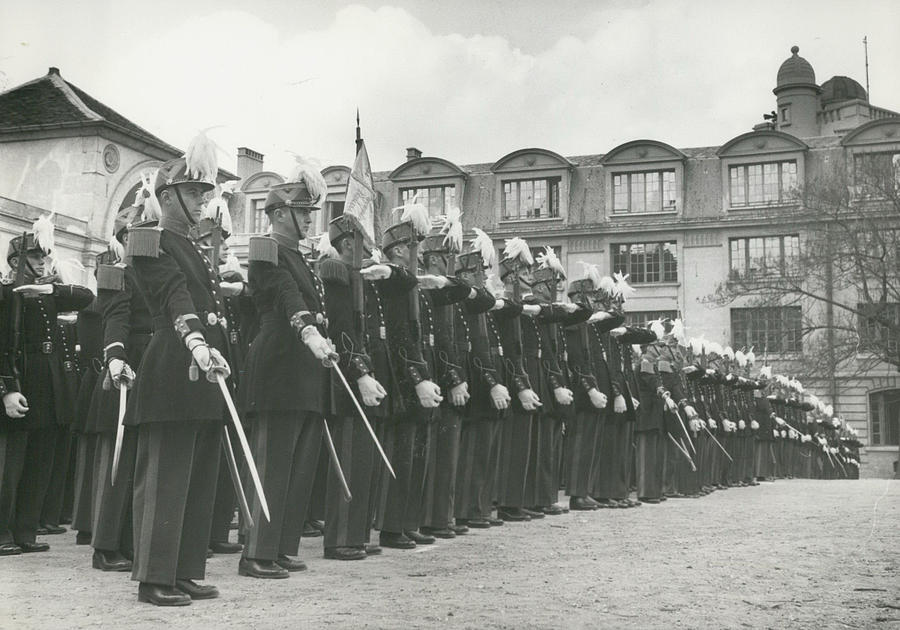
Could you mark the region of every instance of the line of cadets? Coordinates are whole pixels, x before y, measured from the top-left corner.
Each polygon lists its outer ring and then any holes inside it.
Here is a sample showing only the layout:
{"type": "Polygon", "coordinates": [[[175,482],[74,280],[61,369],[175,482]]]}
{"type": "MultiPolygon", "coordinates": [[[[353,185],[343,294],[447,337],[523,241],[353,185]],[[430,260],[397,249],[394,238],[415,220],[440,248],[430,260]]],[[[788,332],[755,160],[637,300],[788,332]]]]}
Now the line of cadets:
{"type": "Polygon", "coordinates": [[[578,510],[634,507],[782,477],[855,478],[859,446],[851,429],[797,383],[763,369],[756,379],[749,375],[755,356],[686,337],[679,321],[626,327],[622,308],[631,289],[623,277],[601,277],[595,267],[568,285],[568,302],[560,300],[566,276],[551,247],[535,258],[522,238],[509,240],[498,262],[490,238],[480,230],[464,241],[458,210],[433,229],[423,208],[411,203],[381,237],[382,259],[357,219],[347,214],[331,220],[318,263],[300,251],[314,212],[321,210],[327,187],[318,172],[300,163],[289,182],[272,187],[265,204],[272,233],[250,239],[248,283],[232,263],[221,270],[215,231],[231,227],[215,219],[224,202],[209,199],[217,171],[213,153],[200,144],[147,179],[136,204],[116,217],[115,242],[99,261],[96,300],[87,288],[54,282],[38,284],[49,249],[47,235],[13,239],[8,259],[14,272],[24,250],[29,261],[22,287],[4,284],[2,392],[6,414],[0,421],[0,554],[45,551],[37,532],[59,533],[66,477],[74,479],[72,521],[79,543],[93,545],[95,569],[132,572],[141,602],[180,606],[219,595],[204,579],[208,549],[241,554],[237,572],[248,577],[282,579],[307,567],[297,556],[306,523],[323,519],[325,558],[353,561],[381,553],[381,547],[409,549],[486,528],[578,510]],[[270,514],[251,485],[246,463],[241,470],[254,526],[240,531],[241,544],[227,541],[237,499],[222,450],[237,442],[216,382],[221,374],[239,403],[270,514]],[[342,370],[372,424],[396,475],[390,474],[332,363],[342,370]],[[120,387],[129,389],[119,473],[111,477],[120,387]],[[326,423],[353,499],[346,501],[322,443],[326,423]],[[77,333],[56,313],[79,310],[77,333]],[[492,286],[487,273],[497,262],[503,286],[492,286]],[[160,219],[140,222],[141,205],[153,209],[160,219]],[[557,504],[561,486],[570,497],[568,507],[557,504]]]}

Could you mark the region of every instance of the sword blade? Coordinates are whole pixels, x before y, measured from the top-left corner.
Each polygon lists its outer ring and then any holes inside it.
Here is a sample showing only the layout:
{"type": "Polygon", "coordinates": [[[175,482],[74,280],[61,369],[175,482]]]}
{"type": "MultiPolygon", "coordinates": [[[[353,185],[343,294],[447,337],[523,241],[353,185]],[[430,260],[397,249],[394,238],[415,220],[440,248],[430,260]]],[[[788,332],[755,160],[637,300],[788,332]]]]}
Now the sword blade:
{"type": "Polygon", "coordinates": [[[238,506],[243,520],[243,527],[248,530],[253,528],[254,522],[242,483],[240,479],[240,475],[227,426],[223,426],[222,446],[225,453],[229,471],[235,491],[238,502],[238,506]]]}
{"type": "Polygon", "coordinates": [[[338,457],[327,421],[323,418],[324,433],[329,454],[334,470],[340,482],[345,501],[350,502],[352,499],[352,495],[348,485],[338,457]]]}
{"type": "Polygon", "coordinates": [[[691,451],[696,455],[697,451],[691,439],[686,426],[679,411],[676,406],[674,411],[680,423],[688,443],[691,447],[691,451]]]}
{"type": "Polygon", "coordinates": [[[734,461],[733,459],[718,440],[715,436],[709,429],[706,425],[707,424],[700,422],[704,429],[709,435],[715,443],[728,459],[732,462],[734,461]]]}
{"type": "Polygon", "coordinates": [[[396,474],[384,451],[382,446],[366,416],[366,415],[342,371],[335,360],[331,360],[331,366],[339,376],[345,388],[353,402],[358,412],[373,440],[388,470],[393,478],[396,479],[396,474]]]}
{"type": "Polygon", "coordinates": [[[667,435],[672,442],[678,450],[680,452],[685,456],[691,465],[692,471],[696,471],[696,467],[686,448],[679,444],[671,434],[667,432],[667,435]]]}
{"type": "Polygon", "coordinates": [[[124,435],[124,419],[127,402],[127,388],[123,382],[119,386],[119,405],[116,434],[112,465],[111,480],[111,485],[114,485],[117,475],[124,435]]]}
{"type": "Polygon", "coordinates": [[[264,515],[267,521],[271,521],[268,505],[265,496],[262,485],[254,459],[236,409],[229,390],[221,373],[216,372],[215,377],[227,406],[233,426],[238,437],[241,448],[247,461],[250,474],[264,515]]]}

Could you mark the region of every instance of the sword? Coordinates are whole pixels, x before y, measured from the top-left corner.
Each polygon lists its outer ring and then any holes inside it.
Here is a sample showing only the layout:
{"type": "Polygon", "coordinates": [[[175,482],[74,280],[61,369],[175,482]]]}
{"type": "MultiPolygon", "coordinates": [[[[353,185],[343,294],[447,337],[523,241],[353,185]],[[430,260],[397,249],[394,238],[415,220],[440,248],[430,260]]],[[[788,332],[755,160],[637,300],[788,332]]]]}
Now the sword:
{"type": "Polygon", "coordinates": [[[393,478],[396,479],[396,474],[393,469],[363,409],[352,390],[346,378],[337,363],[337,355],[323,359],[323,366],[333,368],[339,376],[348,394],[352,400],[358,412],[373,440],[388,470],[393,478]]]}
{"type": "Polygon", "coordinates": [[[672,442],[675,446],[688,460],[691,466],[692,471],[696,472],[697,469],[695,464],[686,449],[681,445],[675,439],[671,434],[667,432],[667,435],[672,442]]]}
{"type": "Polygon", "coordinates": [[[249,530],[254,527],[254,523],[244,489],[240,479],[240,475],[227,426],[223,426],[222,446],[225,453],[229,471],[238,500],[238,504],[245,528],[249,530]]]}
{"type": "Polygon", "coordinates": [[[688,431],[684,422],[676,406],[673,410],[680,423],[688,442],[694,454],[698,453],[689,435],[688,431]]]}
{"type": "Polygon", "coordinates": [[[119,406],[115,444],[112,464],[111,485],[114,485],[117,475],[124,435],[124,418],[126,410],[127,398],[127,388],[124,382],[119,384],[119,406]]]}
{"type": "Polygon", "coordinates": [[[221,372],[215,371],[215,377],[226,403],[231,419],[239,440],[242,450],[247,461],[250,474],[263,512],[267,521],[271,521],[268,506],[255,462],[239,417],[230,393],[221,372]]]}
{"type": "Polygon", "coordinates": [[[349,502],[353,499],[344,474],[339,461],[330,430],[328,426],[327,420],[323,417],[324,434],[326,438],[326,442],[331,461],[335,472],[341,484],[345,501],[349,502]]]}
{"type": "Polygon", "coordinates": [[[715,443],[721,450],[728,459],[732,462],[734,461],[733,459],[718,440],[715,436],[709,429],[704,422],[700,422],[704,429],[709,435],[715,443]]]}

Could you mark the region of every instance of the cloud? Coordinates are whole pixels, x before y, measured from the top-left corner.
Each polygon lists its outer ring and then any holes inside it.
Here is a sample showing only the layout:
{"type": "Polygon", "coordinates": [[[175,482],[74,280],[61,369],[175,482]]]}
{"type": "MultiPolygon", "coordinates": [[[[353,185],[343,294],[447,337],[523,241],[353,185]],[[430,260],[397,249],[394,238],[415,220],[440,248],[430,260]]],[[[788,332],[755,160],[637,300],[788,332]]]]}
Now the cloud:
{"type": "MultiPolygon", "coordinates": [[[[166,140],[184,148],[197,129],[223,124],[210,134],[231,152],[222,165],[232,164],[235,147],[248,146],[266,154],[266,167],[285,171],[292,161],[287,151],[318,158],[323,165],[352,162],[356,107],[360,109],[365,137],[375,169],[390,170],[404,160],[407,145],[458,163],[490,162],[513,150],[536,145],[568,155],[604,152],[623,142],[646,136],[683,147],[722,143],[760,121],[762,113],[774,108],[774,75],[794,42],[817,69],[820,83],[833,74],[855,75],[862,83],[861,64],[852,61],[866,26],[871,41],[879,42],[884,75],[872,75],[879,105],[898,109],[900,95],[886,62],[898,49],[890,30],[899,11],[887,2],[836,20],[833,11],[810,11],[808,6],[758,3],[753,13],[778,17],[763,23],[748,14],[745,2],[702,3],[675,0],[669,2],[605,4],[591,13],[553,15],[551,9],[534,13],[534,21],[518,19],[510,33],[480,35],[477,23],[466,33],[441,32],[439,20],[429,19],[427,7],[412,12],[394,7],[347,6],[311,26],[286,13],[285,24],[265,20],[247,9],[198,14],[173,23],[162,20],[143,30],[139,19],[100,42],[80,37],[84,49],[64,64],[64,76],[166,140]],[[540,49],[515,45],[554,18],[578,24],[579,37],[564,35],[540,49]],[[91,53],[91,45],[105,52],[101,64],[91,53]]],[[[503,28],[494,22],[483,30],[503,28]]]]}

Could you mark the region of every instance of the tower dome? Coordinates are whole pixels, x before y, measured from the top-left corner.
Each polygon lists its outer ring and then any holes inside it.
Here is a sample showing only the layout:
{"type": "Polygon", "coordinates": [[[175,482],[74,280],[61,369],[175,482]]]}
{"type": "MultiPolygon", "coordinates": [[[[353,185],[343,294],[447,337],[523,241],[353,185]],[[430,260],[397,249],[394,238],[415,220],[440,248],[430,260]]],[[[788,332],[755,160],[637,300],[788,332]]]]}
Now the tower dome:
{"type": "Polygon", "coordinates": [[[868,101],[866,90],[856,81],[850,77],[842,76],[835,76],[822,84],[822,89],[821,102],[823,106],[838,102],[859,99],[864,101],[868,101]]]}
{"type": "Polygon", "coordinates": [[[795,45],[791,49],[792,56],[782,63],[777,74],[777,82],[776,91],[781,88],[799,85],[816,85],[815,73],[810,63],[806,60],[798,55],[799,51],[799,47],[795,45]]]}

